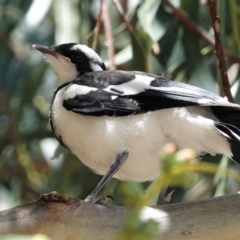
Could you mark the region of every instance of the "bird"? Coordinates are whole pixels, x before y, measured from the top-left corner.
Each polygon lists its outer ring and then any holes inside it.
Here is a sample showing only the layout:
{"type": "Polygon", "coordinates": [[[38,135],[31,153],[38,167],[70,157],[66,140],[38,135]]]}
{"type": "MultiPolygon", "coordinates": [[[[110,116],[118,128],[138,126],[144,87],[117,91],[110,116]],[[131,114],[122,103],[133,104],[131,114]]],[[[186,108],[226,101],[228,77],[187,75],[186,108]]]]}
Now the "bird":
{"type": "Polygon", "coordinates": [[[171,80],[151,73],[136,71],[108,70],[99,55],[92,49],[85,45],[74,43],[66,43],[53,47],[48,47],[36,44],[32,47],[43,53],[58,77],[58,86],[53,95],[50,110],[50,123],[53,131],[60,144],[71,151],[87,166],[95,172],[101,175],[105,175],[116,158],[124,158],[123,164],[115,169],[113,177],[123,181],[132,181],[139,182],[152,181],[158,177],[161,169],[161,159],[159,159],[159,152],[166,143],[174,143],[178,149],[190,148],[199,156],[221,154],[225,155],[240,164],[240,105],[229,102],[221,97],[203,89],[187,84],[171,80]]]}

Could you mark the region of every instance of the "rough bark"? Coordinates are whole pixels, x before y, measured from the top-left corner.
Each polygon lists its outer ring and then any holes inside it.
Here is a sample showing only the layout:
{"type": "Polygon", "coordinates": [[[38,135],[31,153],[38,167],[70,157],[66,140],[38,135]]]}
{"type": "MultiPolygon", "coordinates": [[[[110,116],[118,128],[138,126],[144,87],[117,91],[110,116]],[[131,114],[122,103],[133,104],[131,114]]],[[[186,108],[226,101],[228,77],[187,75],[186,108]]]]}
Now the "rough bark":
{"type": "MultiPolygon", "coordinates": [[[[88,203],[80,200],[72,200],[67,203],[44,202],[38,201],[20,206],[0,212],[0,234],[32,234],[41,233],[45,234],[53,239],[62,240],[84,239],[93,240],[99,239],[111,240],[115,237],[121,227],[124,217],[127,212],[126,207],[105,207],[100,205],[88,203]]],[[[147,219],[152,218],[159,223],[159,239],[163,240],[176,239],[209,239],[213,240],[240,239],[240,194],[228,195],[230,196],[219,197],[207,200],[192,202],[188,203],[174,204],[152,207],[145,207],[141,214],[142,219],[147,219]]]]}

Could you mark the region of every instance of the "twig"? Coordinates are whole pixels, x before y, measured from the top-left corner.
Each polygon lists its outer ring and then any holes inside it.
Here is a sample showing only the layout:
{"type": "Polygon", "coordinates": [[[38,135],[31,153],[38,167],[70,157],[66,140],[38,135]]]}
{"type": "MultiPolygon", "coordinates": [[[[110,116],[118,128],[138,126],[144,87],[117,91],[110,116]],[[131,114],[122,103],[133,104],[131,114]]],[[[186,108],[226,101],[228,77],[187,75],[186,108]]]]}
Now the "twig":
{"type": "Polygon", "coordinates": [[[116,68],[115,64],[114,63],[114,57],[115,53],[114,52],[114,48],[112,32],[110,19],[109,15],[108,6],[106,0],[102,0],[102,11],[103,23],[105,31],[106,40],[105,42],[107,49],[110,64],[109,69],[111,70],[115,70],[116,68]]]}
{"type": "MultiPolygon", "coordinates": [[[[176,8],[167,0],[162,0],[162,3],[169,7],[173,12],[174,15],[188,28],[194,33],[200,37],[205,41],[211,45],[214,46],[215,44],[214,38],[209,35],[207,31],[202,28],[202,27],[198,25],[191,19],[186,15],[186,13],[181,10],[176,8]]],[[[233,53],[226,49],[224,49],[224,52],[228,58],[237,63],[240,64],[240,58],[233,54],[233,53]]]]}
{"type": "Polygon", "coordinates": [[[129,32],[133,32],[134,31],[134,27],[132,25],[127,19],[125,16],[125,14],[120,2],[117,0],[113,0],[113,1],[115,4],[120,14],[120,15],[124,22],[126,26],[129,31],[129,32]]]}
{"type": "Polygon", "coordinates": [[[224,55],[222,44],[221,42],[219,30],[220,26],[220,19],[218,15],[217,16],[216,5],[216,1],[214,0],[208,0],[208,4],[210,12],[213,30],[214,30],[215,42],[215,47],[216,53],[219,63],[219,68],[221,73],[222,79],[223,90],[226,96],[230,102],[234,102],[234,100],[230,90],[231,87],[229,81],[227,73],[227,69],[225,60],[224,55]]]}
{"type": "Polygon", "coordinates": [[[94,30],[94,37],[92,47],[93,50],[96,50],[98,38],[100,30],[101,25],[102,9],[103,0],[101,0],[100,9],[97,19],[97,20],[94,30]]]}

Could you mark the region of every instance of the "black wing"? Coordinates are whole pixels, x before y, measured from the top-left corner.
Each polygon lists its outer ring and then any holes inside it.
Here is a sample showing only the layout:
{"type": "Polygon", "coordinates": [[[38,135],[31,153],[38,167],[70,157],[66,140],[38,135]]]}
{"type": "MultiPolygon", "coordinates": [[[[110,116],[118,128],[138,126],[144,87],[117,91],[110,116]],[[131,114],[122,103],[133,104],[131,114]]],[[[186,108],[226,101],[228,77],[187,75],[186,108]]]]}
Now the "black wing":
{"type": "Polygon", "coordinates": [[[222,98],[212,93],[194,86],[165,79],[165,78],[150,74],[139,72],[109,71],[102,71],[100,72],[87,73],[75,80],[72,84],[94,88],[94,90],[82,95],[77,95],[73,98],[65,98],[63,105],[68,110],[83,114],[95,116],[105,115],[112,116],[124,116],[169,108],[198,105],[199,106],[210,106],[217,117],[225,122],[233,124],[232,122],[235,121],[235,125],[240,125],[240,105],[229,103],[222,98]]]}
{"type": "Polygon", "coordinates": [[[97,90],[95,91],[91,91],[87,94],[83,95],[77,95],[73,98],[63,100],[63,105],[67,110],[71,111],[85,115],[98,116],[106,115],[113,116],[126,116],[136,112],[138,113],[142,111],[136,102],[128,98],[114,95],[107,92],[103,90],[97,90]]]}

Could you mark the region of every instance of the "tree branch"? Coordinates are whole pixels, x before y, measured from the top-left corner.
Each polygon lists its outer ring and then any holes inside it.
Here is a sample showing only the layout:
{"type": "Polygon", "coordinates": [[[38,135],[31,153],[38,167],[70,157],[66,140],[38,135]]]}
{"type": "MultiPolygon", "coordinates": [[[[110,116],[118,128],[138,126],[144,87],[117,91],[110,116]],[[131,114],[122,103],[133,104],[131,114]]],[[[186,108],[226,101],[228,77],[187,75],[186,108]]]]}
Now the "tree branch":
{"type": "Polygon", "coordinates": [[[216,53],[219,63],[219,67],[221,74],[222,78],[222,82],[223,90],[228,99],[228,101],[233,102],[234,102],[234,100],[230,90],[231,88],[228,77],[227,73],[227,69],[222,45],[219,31],[220,25],[220,19],[218,15],[217,14],[216,5],[216,1],[214,0],[208,0],[208,5],[209,7],[212,24],[213,30],[214,30],[215,42],[215,47],[216,53]]]}
{"type": "MultiPolygon", "coordinates": [[[[46,235],[53,239],[59,240],[80,239],[97,240],[108,239],[114,239],[123,223],[123,219],[128,210],[124,207],[106,207],[74,199],[69,199],[64,203],[59,203],[38,201],[0,212],[0,234],[32,234],[41,233],[46,235]]],[[[226,196],[188,203],[174,204],[152,207],[145,207],[140,214],[143,221],[152,217],[159,225],[158,239],[165,240],[172,239],[176,239],[180,240],[188,238],[201,240],[202,239],[220,240],[231,239],[240,239],[239,217],[240,215],[240,194],[235,194],[226,196]]]]}
{"type": "MultiPolygon", "coordinates": [[[[176,8],[167,0],[162,0],[162,3],[169,7],[173,12],[174,15],[188,28],[194,33],[200,37],[209,44],[213,46],[214,48],[215,43],[214,38],[209,35],[207,31],[200,26],[195,23],[194,22],[194,21],[187,16],[186,13],[181,10],[176,8]]],[[[234,62],[240,64],[240,58],[233,54],[233,53],[226,49],[224,49],[224,52],[228,58],[232,60],[234,62]]]]}
{"type": "Polygon", "coordinates": [[[103,23],[105,31],[106,40],[105,43],[107,48],[110,65],[109,64],[109,69],[111,70],[115,70],[116,68],[115,64],[114,63],[114,54],[115,56],[114,50],[114,46],[112,32],[110,19],[109,14],[108,6],[106,0],[102,0],[102,11],[103,23]]]}
{"type": "Polygon", "coordinates": [[[101,25],[102,12],[102,8],[103,0],[101,0],[100,9],[97,19],[96,24],[94,30],[94,37],[92,47],[93,50],[96,50],[97,44],[98,39],[101,25]]]}
{"type": "Polygon", "coordinates": [[[127,28],[129,32],[133,32],[134,31],[134,27],[132,25],[127,19],[125,16],[124,10],[123,10],[122,6],[118,0],[113,0],[113,1],[115,4],[118,10],[121,17],[127,28]]]}

